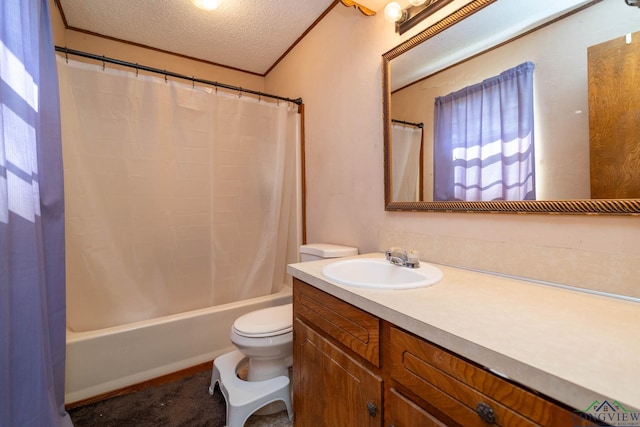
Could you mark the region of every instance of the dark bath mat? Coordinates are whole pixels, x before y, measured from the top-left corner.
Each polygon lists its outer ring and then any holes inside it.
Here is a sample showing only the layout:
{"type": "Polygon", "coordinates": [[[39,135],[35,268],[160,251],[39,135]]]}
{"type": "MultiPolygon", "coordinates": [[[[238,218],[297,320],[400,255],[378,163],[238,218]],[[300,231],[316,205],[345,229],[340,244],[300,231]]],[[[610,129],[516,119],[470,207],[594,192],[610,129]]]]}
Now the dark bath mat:
{"type": "MultiPolygon", "coordinates": [[[[223,427],[225,423],[225,401],[218,389],[212,397],[208,391],[212,371],[206,371],[186,378],[156,386],[148,387],[142,390],[69,410],[70,415],[75,427],[156,427],[160,426],[175,427],[223,427]]],[[[277,414],[265,416],[252,415],[246,423],[246,427],[286,427],[294,425],[288,419],[285,411],[277,414]]]]}

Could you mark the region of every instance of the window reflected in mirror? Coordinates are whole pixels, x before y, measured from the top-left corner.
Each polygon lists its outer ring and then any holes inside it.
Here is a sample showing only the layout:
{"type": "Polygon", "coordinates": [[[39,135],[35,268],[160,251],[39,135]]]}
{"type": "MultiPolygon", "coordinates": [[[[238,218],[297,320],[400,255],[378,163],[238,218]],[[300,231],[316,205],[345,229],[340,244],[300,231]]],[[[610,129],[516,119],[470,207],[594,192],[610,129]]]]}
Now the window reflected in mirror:
{"type": "Polygon", "coordinates": [[[439,201],[455,200],[466,201],[488,201],[499,200],[512,201],[535,200],[534,129],[533,100],[533,81],[534,63],[526,62],[481,82],[436,98],[434,104],[434,200],[439,201]]]}

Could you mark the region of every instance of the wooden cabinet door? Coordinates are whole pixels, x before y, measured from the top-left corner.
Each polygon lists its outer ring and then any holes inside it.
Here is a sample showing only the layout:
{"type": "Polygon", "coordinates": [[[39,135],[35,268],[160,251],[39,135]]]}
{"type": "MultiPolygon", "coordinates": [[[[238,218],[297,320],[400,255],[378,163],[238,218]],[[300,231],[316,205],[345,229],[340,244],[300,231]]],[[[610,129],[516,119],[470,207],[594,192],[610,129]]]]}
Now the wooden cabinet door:
{"type": "Polygon", "coordinates": [[[297,318],[294,321],[294,363],[293,378],[295,421],[295,427],[307,427],[382,426],[382,379],[375,375],[297,318]]]}
{"type": "Polygon", "coordinates": [[[406,397],[393,388],[389,388],[385,397],[385,425],[396,427],[448,427],[447,425],[406,397]]]}

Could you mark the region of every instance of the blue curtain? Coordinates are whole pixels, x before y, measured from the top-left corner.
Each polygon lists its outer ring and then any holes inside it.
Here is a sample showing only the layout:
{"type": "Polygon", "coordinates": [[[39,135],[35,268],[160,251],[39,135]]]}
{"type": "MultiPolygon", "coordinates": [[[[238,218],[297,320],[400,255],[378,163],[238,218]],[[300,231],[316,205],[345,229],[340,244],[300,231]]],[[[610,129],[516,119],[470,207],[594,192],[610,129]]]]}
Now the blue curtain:
{"type": "Polygon", "coordinates": [[[480,201],[503,200],[535,200],[533,85],[534,63],[527,62],[486,80],[435,100],[434,131],[434,200],[442,201],[449,200],[480,201]]]}
{"type": "Polygon", "coordinates": [[[0,5],[0,393],[0,426],[14,427],[71,426],[71,421],[64,409],[65,328],[65,280],[64,207],[58,88],[55,58],[47,0],[1,0],[0,5]]]}

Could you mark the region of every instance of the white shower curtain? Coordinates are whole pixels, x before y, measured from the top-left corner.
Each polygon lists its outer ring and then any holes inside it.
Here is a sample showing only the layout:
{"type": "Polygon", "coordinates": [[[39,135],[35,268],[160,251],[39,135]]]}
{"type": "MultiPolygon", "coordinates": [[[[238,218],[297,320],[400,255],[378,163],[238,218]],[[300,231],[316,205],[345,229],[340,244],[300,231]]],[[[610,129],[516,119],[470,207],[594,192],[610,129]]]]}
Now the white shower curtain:
{"type": "Polygon", "coordinates": [[[420,150],[422,143],[423,133],[423,129],[418,127],[394,123],[392,126],[392,187],[393,191],[392,196],[392,201],[420,201],[419,186],[420,173],[419,175],[421,158],[420,157],[420,150]]]}
{"type": "Polygon", "coordinates": [[[68,326],[75,331],[92,330],[269,294],[280,289],[285,277],[286,257],[291,222],[295,222],[295,151],[299,136],[299,116],[296,106],[283,102],[277,103],[142,75],[58,58],[60,88],[67,219],[67,260],[68,326]]]}

